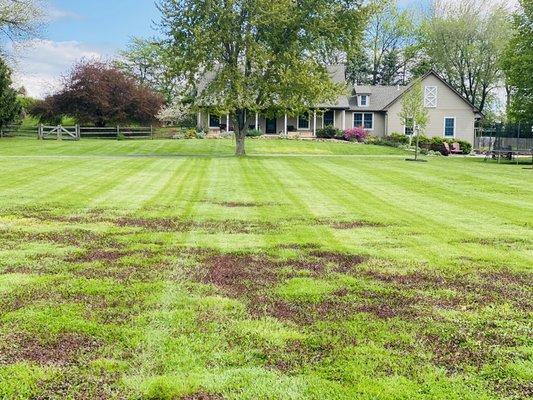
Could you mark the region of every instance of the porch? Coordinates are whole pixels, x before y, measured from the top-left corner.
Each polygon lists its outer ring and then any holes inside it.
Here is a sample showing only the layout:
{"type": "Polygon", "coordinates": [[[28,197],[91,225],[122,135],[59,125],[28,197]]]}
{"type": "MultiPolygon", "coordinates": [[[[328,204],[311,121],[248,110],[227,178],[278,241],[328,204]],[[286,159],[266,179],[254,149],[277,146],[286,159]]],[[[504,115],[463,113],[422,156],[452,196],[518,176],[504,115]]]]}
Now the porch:
{"type": "MultiPolygon", "coordinates": [[[[328,110],[312,110],[301,115],[293,116],[288,114],[271,118],[258,113],[246,116],[246,122],[249,129],[258,129],[265,135],[311,137],[316,137],[317,130],[330,125],[338,129],[343,130],[349,125],[353,125],[348,121],[347,110],[343,109],[330,109],[328,110]]],[[[232,119],[229,114],[220,116],[203,111],[199,111],[197,117],[197,124],[199,129],[206,129],[209,135],[218,135],[225,132],[233,132],[234,130],[232,119]]]]}

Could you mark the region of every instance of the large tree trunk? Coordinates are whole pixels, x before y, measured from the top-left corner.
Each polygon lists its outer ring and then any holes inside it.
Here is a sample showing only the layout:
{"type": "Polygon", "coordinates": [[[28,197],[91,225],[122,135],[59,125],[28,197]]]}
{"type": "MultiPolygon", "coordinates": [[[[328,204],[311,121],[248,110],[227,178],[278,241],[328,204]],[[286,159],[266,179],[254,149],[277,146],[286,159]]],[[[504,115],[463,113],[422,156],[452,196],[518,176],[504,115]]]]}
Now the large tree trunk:
{"type": "Polygon", "coordinates": [[[246,113],[244,109],[240,109],[235,112],[234,121],[234,131],[235,135],[236,147],[235,156],[245,156],[246,154],[245,150],[246,126],[245,115],[246,113]]]}

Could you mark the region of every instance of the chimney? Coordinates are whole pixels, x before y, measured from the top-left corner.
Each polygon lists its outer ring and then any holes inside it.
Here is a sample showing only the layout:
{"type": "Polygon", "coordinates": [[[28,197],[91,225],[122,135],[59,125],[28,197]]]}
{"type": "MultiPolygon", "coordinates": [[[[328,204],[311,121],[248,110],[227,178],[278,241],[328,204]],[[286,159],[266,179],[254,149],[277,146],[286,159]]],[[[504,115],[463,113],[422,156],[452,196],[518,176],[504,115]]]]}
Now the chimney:
{"type": "Polygon", "coordinates": [[[400,86],[398,83],[397,87],[397,91],[400,91],[400,86]]]}

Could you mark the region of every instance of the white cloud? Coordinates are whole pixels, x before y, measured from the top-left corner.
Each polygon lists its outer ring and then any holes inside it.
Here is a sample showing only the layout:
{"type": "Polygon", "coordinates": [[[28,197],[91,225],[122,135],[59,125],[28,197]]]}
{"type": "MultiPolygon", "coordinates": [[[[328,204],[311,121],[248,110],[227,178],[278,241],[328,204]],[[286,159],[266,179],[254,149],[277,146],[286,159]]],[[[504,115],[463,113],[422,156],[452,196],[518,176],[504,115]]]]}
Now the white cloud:
{"type": "Polygon", "coordinates": [[[13,76],[14,83],[16,87],[24,86],[27,90],[29,95],[33,97],[42,98],[48,94],[58,89],[61,81],[61,76],[65,74],[72,66],[77,61],[83,58],[92,59],[102,59],[103,55],[100,51],[89,48],[77,41],[72,41],[56,42],[48,40],[34,39],[18,45],[13,49],[15,54],[16,63],[13,67],[14,71],[13,76]]]}
{"type": "Polygon", "coordinates": [[[78,20],[83,19],[83,16],[71,11],[56,8],[52,6],[49,6],[46,11],[46,16],[48,20],[53,21],[61,20],[65,19],[74,20],[78,20]]]}

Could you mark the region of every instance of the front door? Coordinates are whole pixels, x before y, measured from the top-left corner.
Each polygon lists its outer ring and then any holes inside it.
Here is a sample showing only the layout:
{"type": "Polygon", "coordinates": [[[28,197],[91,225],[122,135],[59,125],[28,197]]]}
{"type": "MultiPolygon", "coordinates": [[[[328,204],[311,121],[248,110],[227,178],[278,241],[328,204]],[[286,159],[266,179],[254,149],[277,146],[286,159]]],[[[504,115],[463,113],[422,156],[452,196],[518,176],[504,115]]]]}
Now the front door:
{"type": "Polygon", "coordinates": [[[276,134],[277,132],[277,122],[276,118],[272,118],[272,119],[267,118],[266,121],[266,134],[276,134]]]}

